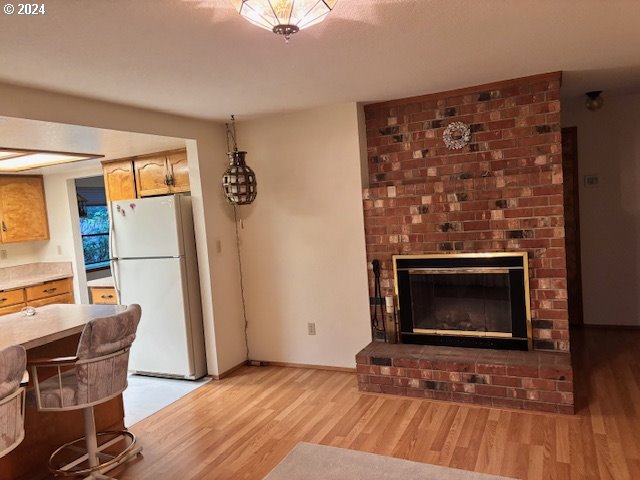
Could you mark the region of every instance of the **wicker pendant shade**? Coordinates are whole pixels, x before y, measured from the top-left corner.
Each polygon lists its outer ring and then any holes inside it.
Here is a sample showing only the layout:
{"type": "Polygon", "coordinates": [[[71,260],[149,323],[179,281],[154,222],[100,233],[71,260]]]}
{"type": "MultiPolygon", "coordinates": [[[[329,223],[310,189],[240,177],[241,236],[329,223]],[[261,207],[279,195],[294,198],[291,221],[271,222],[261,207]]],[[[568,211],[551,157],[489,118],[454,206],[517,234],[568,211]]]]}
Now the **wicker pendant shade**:
{"type": "Polygon", "coordinates": [[[255,200],[257,193],[257,183],[255,175],[252,169],[246,164],[245,159],[247,152],[243,151],[233,151],[226,153],[229,157],[229,165],[223,176],[223,187],[227,200],[233,205],[245,205],[250,204],[255,200]]]}

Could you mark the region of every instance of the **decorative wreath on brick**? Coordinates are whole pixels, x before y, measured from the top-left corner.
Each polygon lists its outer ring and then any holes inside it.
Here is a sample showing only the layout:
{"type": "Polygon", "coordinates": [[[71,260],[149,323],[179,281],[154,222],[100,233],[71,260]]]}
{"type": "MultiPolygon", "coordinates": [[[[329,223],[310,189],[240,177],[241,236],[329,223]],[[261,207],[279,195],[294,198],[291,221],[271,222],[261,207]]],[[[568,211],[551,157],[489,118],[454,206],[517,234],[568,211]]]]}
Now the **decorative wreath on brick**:
{"type": "Polygon", "coordinates": [[[466,145],[468,144],[471,138],[471,131],[469,126],[462,122],[453,122],[447,126],[443,134],[443,139],[447,148],[454,150],[462,149],[466,145]]]}

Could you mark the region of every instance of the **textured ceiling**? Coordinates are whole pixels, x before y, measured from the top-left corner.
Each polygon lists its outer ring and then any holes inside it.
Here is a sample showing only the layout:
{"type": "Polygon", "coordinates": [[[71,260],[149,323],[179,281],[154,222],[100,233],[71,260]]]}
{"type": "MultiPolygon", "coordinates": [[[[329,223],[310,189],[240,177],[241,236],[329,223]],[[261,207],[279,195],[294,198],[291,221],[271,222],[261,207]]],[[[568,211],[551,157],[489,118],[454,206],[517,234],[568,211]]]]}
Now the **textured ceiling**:
{"type": "Polygon", "coordinates": [[[340,0],[326,21],[294,36],[289,44],[270,33],[249,24],[236,13],[227,0],[46,0],[45,16],[0,15],[0,81],[31,86],[203,118],[224,119],[232,112],[240,117],[348,101],[375,101],[433,92],[550,71],[565,70],[564,97],[580,95],[588,90],[603,89],[609,95],[639,91],[640,82],[640,0],[340,0]]]}
{"type": "Polygon", "coordinates": [[[81,169],[99,165],[102,160],[116,159],[185,147],[185,140],[177,138],[112,130],[5,117],[0,117],[0,147],[8,148],[44,150],[103,155],[103,158],[83,161],[31,170],[23,173],[59,173],[81,169]]]}

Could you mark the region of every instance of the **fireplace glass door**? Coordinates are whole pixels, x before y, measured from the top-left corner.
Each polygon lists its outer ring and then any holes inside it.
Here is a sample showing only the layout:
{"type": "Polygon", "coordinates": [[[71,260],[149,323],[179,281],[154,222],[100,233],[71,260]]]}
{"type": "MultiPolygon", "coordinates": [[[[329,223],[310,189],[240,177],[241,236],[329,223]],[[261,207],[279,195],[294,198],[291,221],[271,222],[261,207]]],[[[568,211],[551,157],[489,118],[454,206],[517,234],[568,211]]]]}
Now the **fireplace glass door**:
{"type": "Polygon", "coordinates": [[[491,252],[489,253],[402,255],[394,256],[394,280],[398,303],[398,340],[403,343],[498,349],[531,350],[531,326],[528,287],[528,258],[526,252],[491,252]]]}
{"type": "Polygon", "coordinates": [[[500,268],[484,268],[468,269],[450,268],[418,268],[409,270],[409,281],[413,327],[413,333],[468,336],[512,337],[511,286],[508,269],[500,268]]]}

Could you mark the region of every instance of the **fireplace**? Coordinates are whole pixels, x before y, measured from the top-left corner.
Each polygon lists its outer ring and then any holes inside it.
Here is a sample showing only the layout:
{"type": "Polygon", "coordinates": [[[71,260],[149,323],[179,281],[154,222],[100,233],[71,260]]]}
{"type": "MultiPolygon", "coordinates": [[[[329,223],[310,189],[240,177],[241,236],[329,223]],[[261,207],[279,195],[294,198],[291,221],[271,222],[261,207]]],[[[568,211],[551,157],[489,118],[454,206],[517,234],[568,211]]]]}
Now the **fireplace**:
{"type": "Polygon", "coordinates": [[[398,304],[399,326],[398,338],[401,343],[518,350],[532,350],[531,324],[529,302],[527,252],[479,254],[402,255],[393,257],[395,288],[398,304]]]}

